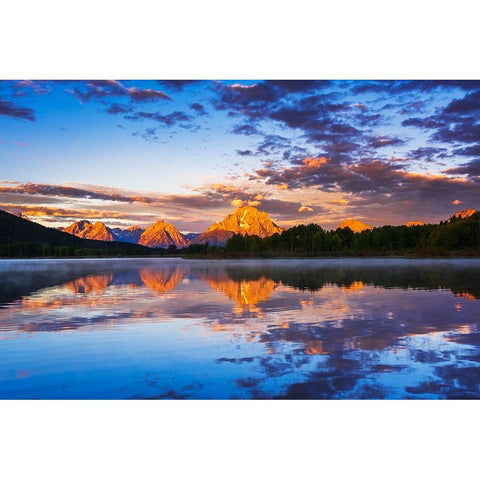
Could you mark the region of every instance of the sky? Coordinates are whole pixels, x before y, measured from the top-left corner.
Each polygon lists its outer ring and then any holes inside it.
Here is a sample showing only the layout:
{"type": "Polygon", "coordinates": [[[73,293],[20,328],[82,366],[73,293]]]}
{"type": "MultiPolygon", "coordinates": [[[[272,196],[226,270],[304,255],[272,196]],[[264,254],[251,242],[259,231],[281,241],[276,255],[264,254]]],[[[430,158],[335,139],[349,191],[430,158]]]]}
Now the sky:
{"type": "Polygon", "coordinates": [[[465,208],[479,208],[480,176],[480,81],[386,81],[188,80],[140,81],[136,80],[46,81],[0,81],[0,209],[24,216],[49,227],[66,226],[78,220],[102,221],[112,227],[147,226],[161,219],[174,224],[181,232],[202,232],[240,206],[252,205],[265,212],[282,227],[311,222],[333,229],[344,219],[356,219],[373,226],[398,225],[411,221],[438,222],[465,208]]]}

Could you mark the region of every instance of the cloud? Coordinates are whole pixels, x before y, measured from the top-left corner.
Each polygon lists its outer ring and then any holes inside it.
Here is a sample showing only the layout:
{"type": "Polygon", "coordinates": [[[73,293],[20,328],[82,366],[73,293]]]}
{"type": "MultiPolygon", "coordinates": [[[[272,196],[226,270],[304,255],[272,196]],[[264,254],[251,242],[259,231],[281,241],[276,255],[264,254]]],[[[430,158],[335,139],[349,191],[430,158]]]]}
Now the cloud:
{"type": "Polygon", "coordinates": [[[480,159],[478,159],[470,162],[464,163],[459,166],[442,171],[444,174],[455,175],[466,175],[469,177],[480,177],[480,159]]]}
{"type": "MultiPolygon", "coordinates": [[[[403,126],[409,126],[427,130],[432,130],[429,141],[452,145],[460,143],[466,144],[475,143],[480,143],[480,125],[477,120],[480,113],[480,82],[476,82],[477,89],[466,94],[461,98],[450,101],[445,107],[441,108],[433,115],[425,117],[416,117],[405,119],[402,123],[403,126]]],[[[477,150],[471,146],[464,145],[463,147],[457,148],[455,153],[463,155],[476,155],[477,150]]]]}
{"type": "Polygon", "coordinates": [[[397,137],[393,136],[376,136],[378,137],[374,137],[369,141],[368,145],[371,147],[376,149],[385,147],[402,145],[406,142],[405,141],[397,137]]]}
{"type": "Polygon", "coordinates": [[[161,124],[169,127],[177,125],[182,128],[190,128],[193,126],[189,123],[185,123],[191,121],[192,117],[180,111],[175,111],[169,114],[162,115],[158,112],[150,112],[140,111],[130,114],[126,115],[124,118],[129,120],[138,121],[147,119],[152,120],[161,124]]]}
{"type": "Polygon", "coordinates": [[[40,82],[38,81],[34,82],[30,80],[23,80],[21,81],[16,81],[13,86],[14,90],[14,96],[24,96],[33,93],[39,95],[47,94],[51,92],[51,88],[45,85],[45,82],[40,82]]]}
{"type": "Polygon", "coordinates": [[[241,156],[252,156],[255,154],[249,149],[245,149],[247,150],[236,150],[236,153],[241,156]]]}
{"type": "Polygon", "coordinates": [[[458,205],[462,203],[460,200],[457,199],[453,201],[452,204],[454,205],[458,205]]]}
{"type": "Polygon", "coordinates": [[[193,103],[189,105],[191,109],[195,111],[198,116],[208,115],[207,114],[207,112],[202,104],[198,103],[193,103]]]}
{"type": "Polygon", "coordinates": [[[134,222],[152,222],[158,219],[158,215],[126,212],[94,209],[81,209],[54,207],[50,207],[34,205],[21,205],[0,203],[0,209],[16,215],[20,213],[23,216],[34,218],[50,217],[47,221],[55,222],[62,221],[69,221],[73,222],[79,219],[101,220],[112,219],[129,221],[134,222]]]}
{"type": "Polygon", "coordinates": [[[110,105],[108,109],[105,110],[105,112],[113,115],[129,113],[133,111],[134,110],[130,107],[126,105],[119,104],[113,103],[115,104],[110,105]]]}
{"type": "Polygon", "coordinates": [[[479,82],[475,80],[401,80],[397,81],[391,80],[384,80],[382,81],[354,81],[348,82],[352,87],[350,92],[354,94],[367,93],[384,93],[394,96],[408,93],[423,92],[432,92],[438,89],[454,89],[473,90],[478,88],[479,82]]]}
{"type": "Polygon", "coordinates": [[[243,124],[245,125],[236,125],[231,131],[231,133],[236,134],[251,136],[252,135],[261,135],[261,133],[258,129],[253,126],[248,124],[243,124]]]}
{"type": "Polygon", "coordinates": [[[329,203],[335,205],[348,205],[349,201],[343,198],[339,198],[341,199],[335,199],[330,201],[329,203]]]}
{"type": "Polygon", "coordinates": [[[6,116],[28,120],[34,122],[35,120],[35,113],[33,109],[18,106],[11,102],[4,100],[0,97],[0,115],[4,115],[6,116]]]}
{"type": "Polygon", "coordinates": [[[421,99],[405,104],[399,113],[402,115],[409,115],[417,113],[421,113],[424,110],[425,106],[425,99],[421,99]]]}
{"type": "Polygon", "coordinates": [[[308,206],[301,206],[298,210],[298,212],[313,212],[313,208],[312,208],[308,206]]]}
{"type": "MultiPolygon", "coordinates": [[[[354,164],[345,164],[330,160],[326,163],[314,164],[301,161],[290,166],[277,168],[273,166],[257,170],[258,179],[263,180],[268,185],[275,185],[279,188],[302,189],[314,188],[324,192],[352,193],[355,197],[350,200],[348,209],[358,215],[367,212],[369,222],[373,222],[380,217],[389,223],[393,220],[388,218],[388,212],[394,212],[397,218],[410,216],[412,209],[418,210],[420,205],[425,216],[444,213],[452,201],[446,199],[456,198],[461,193],[465,203],[474,204],[478,201],[478,184],[473,181],[455,179],[444,174],[438,175],[414,173],[403,170],[403,164],[389,163],[374,159],[366,159],[354,164]],[[382,211],[373,205],[383,205],[382,211]]],[[[457,173],[476,175],[480,174],[480,161],[463,166],[457,173]]]]}
{"type": "Polygon", "coordinates": [[[145,102],[161,100],[167,100],[171,99],[168,95],[161,91],[152,89],[143,89],[136,87],[126,87],[121,82],[113,80],[93,80],[85,83],[84,88],[76,87],[69,91],[82,102],[87,102],[93,99],[102,99],[110,97],[127,97],[134,102],[145,102]]]}
{"type": "Polygon", "coordinates": [[[182,91],[185,87],[199,83],[202,81],[200,80],[158,80],[157,83],[161,86],[170,89],[178,91],[182,91]]]}
{"type": "Polygon", "coordinates": [[[235,199],[230,202],[232,206],[236,207],[240,207],[244,205],[245,202],[243,200],[237,199],[235,199]]]}
{"type": "Polygon", "coordinates": [[[473,156],[480,157],[480,143],[473,145],[454,150],[453,154],[457,155],[466,156],[473,156]]]}
{"type": "Polygon", "coordinates": [[[166,143],[166,139],[162,141],[160,136],[158,134],[158,129],[156,128],[148,128],[143,131],[140,131],[132,133],[133,136],[138,136],[149,142],[166,143]]]}
{"type": "Polygon", "coordinates": [[[266,80],[265,83],[286,93],[308,93],[312,91],[317,91],[331,86],[332,82],[329,80],[266,80]]]}
{"type": "Polygon", "coordinates": [[[131,203],[135,202],[142,203],[153,203],[156,198],[142,195],[128,195],[117,192],[113,189],[107,187],[87,188],[59,185],[49,184],[25,183],[13,182],[8,186],[0,186],[0,194],[14,194],[37,195],[52,197],[57,197],[81,199],[89,199],[110,201],[131,203]]]}
{"type": "Polygon", "coordinates": [[[480,89],[466,95],[461,99],[455,100],[448,104],[443,111],[444,114],[459,114],[461,115],[477,113],[480,111],[480,89]]]}
{"type": "Polygon", "coordinates": [[[302,160],[302,164],[307,168],[313,168],[313,169],[322,167],[320,166],[328,163],[328,159],[326,157],[316,158],[307,157],[302,160]]]}
{"type": "Polygon", "coordinates": [[[448,149],[441,147],[420,147],[412,151],[408,152],[408,157],[412,160],[420,160],[428,162],[432,162],[437,160],[437,159],[445,157],[448,149]]]}

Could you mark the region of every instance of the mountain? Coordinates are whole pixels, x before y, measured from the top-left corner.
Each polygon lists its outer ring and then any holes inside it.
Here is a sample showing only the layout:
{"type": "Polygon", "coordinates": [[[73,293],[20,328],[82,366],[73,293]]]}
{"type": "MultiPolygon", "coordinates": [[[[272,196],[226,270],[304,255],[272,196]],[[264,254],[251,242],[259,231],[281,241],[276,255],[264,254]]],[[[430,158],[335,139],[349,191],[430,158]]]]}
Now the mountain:
{"type": "Polygon", "coordinates": [[[477,212],[475,209],[467,208],[467,209],[460,211],[457,212],[447,220],[450,221],[457,219],[463,219],[467,218],[471,216],[477,212]]]}
{"type": "Polygon", "coordinates": [[[416,226],[423,226],[424,224],[424,222],[418,221],[410,221],[405,224],[405,226],[409,227],[416,226]]]}
{"type": "Polygon", "coordinates": [[[129,243],[138,244],[140,237],[144,232],[145,230],[138,226],[134,226],[126,229],[117,228],[111,229],[113,235],[114,241],[124,242],[129,243]]]}
{"type": "Polygon", "coordinates": [[[167,248],[171,245],[181,248],[185,247],[188,243],[184,236],[171,224],[169,224],[161,220],[147,228],[140,236],[138,242],[141,245],[153,248],[167,248]]]}
{"type": "Polygon", "coordinates": [[[69,233],[78,237],[86,239],[95,240],[110,241],[114,241],[114,236],[111,229],[107,227],[104,223],[98,221],[93,224],[87,220],[83,220],[74,223],[68,227],[64,228],[63,232],[69,233]]]}
{"type": "Polygon", "coordinates": [[[228,240],[235,234],[250,235],[257,235],[263,238],[270,236],[276,233],[280,233],[284,230],[271,220],[266,212],[260,211],[254,207],[240,207],[234,213],[229,215],[222,221],[214,224],[208,229],[197,237],[194,242],[195,244],[225,245],[228,240]]]}
{"type": "Polygon", "coordinates": [[[188,234],[184,234],[184,238],[190,243],[194,243],[196,242],[192,242],[201,234],[197,233],[186,233],[188,234]]]}
{"type": "Polygon", "coordinates": [[[345,228],[347,227],[351,229],[354,233],[358,233],[364,230],[372,230],[372,227],[357,220],[352,219],[349,219],[342,221],[340,225],[335,228],[345,228]]]}

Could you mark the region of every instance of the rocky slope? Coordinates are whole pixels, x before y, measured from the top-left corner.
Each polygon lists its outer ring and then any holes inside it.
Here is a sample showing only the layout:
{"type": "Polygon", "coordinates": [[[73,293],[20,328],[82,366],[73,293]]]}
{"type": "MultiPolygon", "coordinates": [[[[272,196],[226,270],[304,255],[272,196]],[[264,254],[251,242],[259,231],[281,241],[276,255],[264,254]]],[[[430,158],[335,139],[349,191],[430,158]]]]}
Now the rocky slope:
{"type": "Polygon", "coordinates": [[[138,242],[141,245],[153,248],[168,248],[171,244],[178,248],[186,247],[188,243],[184,236],[171,224],[169,224],[161,220],[147,228],[140,236],[138,242]]]}
{"type": "Polygon", "coordinates": [[[225,245],[228,240],[235,234],[250,235],[257,235],[263,238],[270,236],[276,233],[280,233],[284,230],[274,223],[270,218],[267,213],[260,211],[254,207],[240,207],[234,213],[229,215],[222,221],[214,224],[208,229],[197,237],[192,243],[200,244],[219,245],[225,245]]]}

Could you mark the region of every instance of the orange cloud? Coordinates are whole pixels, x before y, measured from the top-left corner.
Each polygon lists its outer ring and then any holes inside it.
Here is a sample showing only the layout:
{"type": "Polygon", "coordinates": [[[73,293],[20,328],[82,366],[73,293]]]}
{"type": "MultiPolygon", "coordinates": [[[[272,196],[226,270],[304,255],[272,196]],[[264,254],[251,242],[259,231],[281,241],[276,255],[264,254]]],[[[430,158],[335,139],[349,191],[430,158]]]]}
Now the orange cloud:
{"type": "Polygon", "coordinates": [[[328,159],[325,157],[314,158],[308,157],[304,159],[303,158],[302,163],[308,168],[318,168],[322,165],[328,163],[328,159]]]}
{"type": "Polygon", "coordinates": [[[235,207],[239,207],[243,206],[245,202],[243,200],[237,199],[235,199],[231,201],[231,205],[235,207]]]}
{"type": "Polygon", "coordinates": [[[454,205],[458,205],[462,203],[460,200],[457,199],[453,201],[452,204],[454,205]]]}
{"type": "Polygon", "coordinates": [[[301,206],[298,210],[298,212],[313,212],[313,208],[312,208],[308,206],[301,206]]]}
{"type": "Polygon", "coordinates": [[[337,205],[347,205],[349,203],[348,200],[347,200],[343,198],[339,198],[341,199],[336,199],[329,202],[329,203],[337,205]]]}

